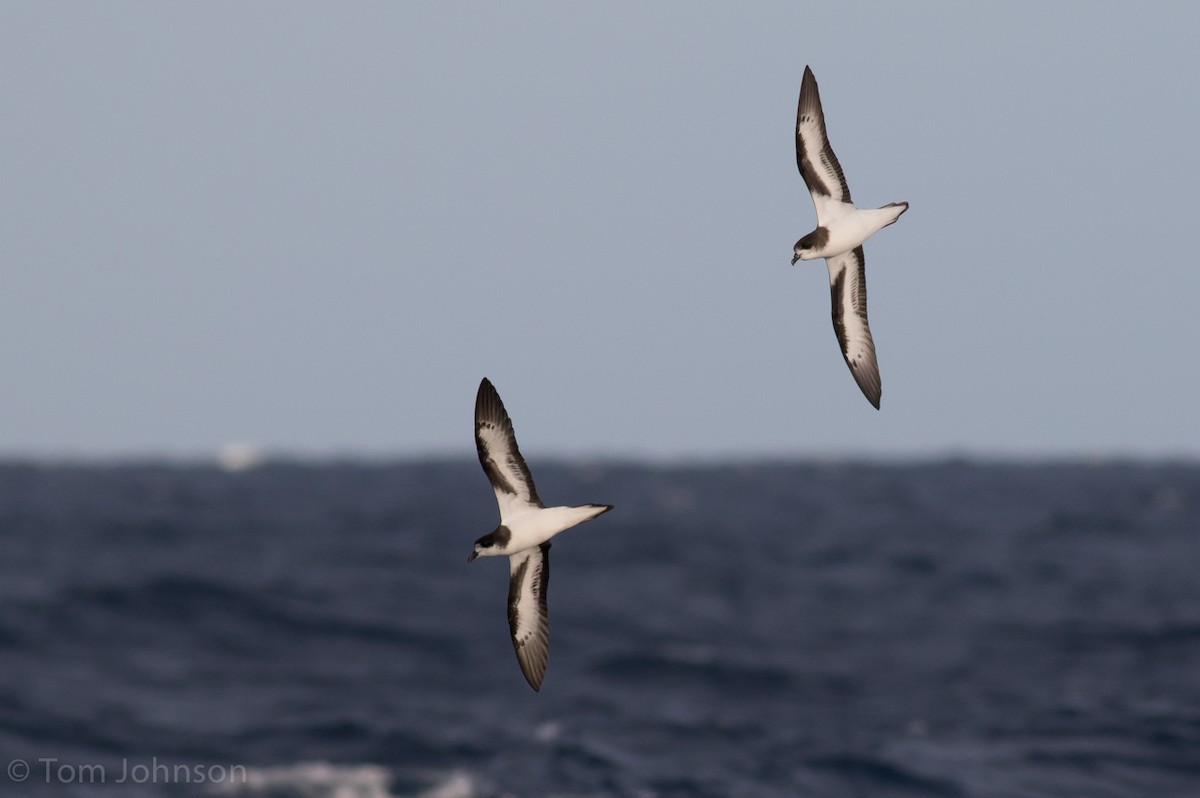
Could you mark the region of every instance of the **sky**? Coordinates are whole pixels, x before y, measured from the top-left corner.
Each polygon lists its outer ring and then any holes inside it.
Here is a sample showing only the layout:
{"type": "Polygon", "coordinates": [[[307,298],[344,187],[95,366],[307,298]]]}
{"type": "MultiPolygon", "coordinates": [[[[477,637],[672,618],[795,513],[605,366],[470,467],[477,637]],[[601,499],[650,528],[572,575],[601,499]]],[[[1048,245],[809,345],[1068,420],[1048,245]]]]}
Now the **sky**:
{"type": "Polygon", "coordinates": [[[1063,2],[1046,4],[745,3],[0,3],[0,458],[204,457],[235,441],[304,457],[473,457],[473,396],[486,375],[504,397],[527,457],[682,460],[760,457],[1200,457],[1200,263],[1193,239],[1199,224],[1200,4],[1063,2]],[[836,348],[824,261],[790,263],[794,242],[815,227],[815,211],[795,166],[793,124],[804,65],[818,77],[830,139],[861,207],[908,200],[910,211],[866,244],[870,313],[884,389],[880,412],[862,396],[836,348]]]}

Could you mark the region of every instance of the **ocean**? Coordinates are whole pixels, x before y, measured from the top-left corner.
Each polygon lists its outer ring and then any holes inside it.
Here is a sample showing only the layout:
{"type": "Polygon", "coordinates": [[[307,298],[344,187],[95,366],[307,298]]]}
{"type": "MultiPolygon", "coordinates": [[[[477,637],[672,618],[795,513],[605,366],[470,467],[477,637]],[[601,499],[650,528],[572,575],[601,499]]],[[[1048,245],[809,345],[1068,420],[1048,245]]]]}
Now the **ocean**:
{"type": "Polygon", "coordinates": [[[2,796],[233,796],[237,798],[700,798],[1200,797],[1200,465],[1188,463],[778,462],[685,465],[531,462],[541,496],[551,504],[613,503],[616,510],[555,539],[550,589],[551,655],[544,686],[535,694],[522,677],[507,633],[507,562],[488,558],[467,564],[473,541],[498,523],[493,495],[477,461],[273,462],[234,473],[205,463],[0,464],[0,763],[2,796]]]}

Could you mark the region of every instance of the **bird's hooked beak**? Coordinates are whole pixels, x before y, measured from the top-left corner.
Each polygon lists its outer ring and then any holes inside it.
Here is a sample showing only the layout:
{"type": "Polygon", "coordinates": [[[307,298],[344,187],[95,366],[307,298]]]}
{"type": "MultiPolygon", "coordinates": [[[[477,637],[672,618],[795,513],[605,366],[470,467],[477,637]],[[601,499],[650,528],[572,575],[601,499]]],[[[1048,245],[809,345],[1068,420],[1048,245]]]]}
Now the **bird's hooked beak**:
{"type": "Polygon", "coordinates": [[[473,551],[468,558],[467,562],[470,563],[474,561],[479,555],[477,551],[473,551]]]}
{"type": "Polygon", "coordinates": [[[791,265],[795,265],[801,257],[798,255],[794,255],[791,261],[791,265]]]}

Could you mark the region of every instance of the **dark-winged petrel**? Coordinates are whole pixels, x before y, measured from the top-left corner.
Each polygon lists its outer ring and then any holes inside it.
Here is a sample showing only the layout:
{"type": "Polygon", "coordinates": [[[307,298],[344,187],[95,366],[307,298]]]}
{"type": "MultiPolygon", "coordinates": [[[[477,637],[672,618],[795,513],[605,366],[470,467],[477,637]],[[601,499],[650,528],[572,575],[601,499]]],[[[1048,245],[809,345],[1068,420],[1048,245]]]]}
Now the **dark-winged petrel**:
{"type": "Polygon", "coordinates": [[[796,151],[799,170],[811,194],[817,214],[818,227],[795,244],[792,264],[799,260],[826,259],[831,288],[833,326],[844,358],[861,390],[874,407],[880,408],[881,384],[873,339],[868,325],[864,254],[862,244],[875,233],[896,221],[909,207],[907,202],[892,203],[876,209],[859,209],[854,205],[841,167],[829,143],[816,80],[810,68],[806,66],[799,98],[796,129],[796,151]]]}
{"type": "Polygon", "coordinates": [[[494,490],[500,511],[500,525],[492,532],[476,540],[468,563],[480,556],[508,556],[510,567],[508,615],[512,640],[522,672],[535,691],[540,689],[548,660],[549,634],[547,603],[550,540],[559,533],[611,510],[613,505],[591,504],[572,506],[545,507],[537,494],[531,474],[518,448],[512,423],[496,390],[485,377],[478,388],[475,411],[475,435],[480,462],[494,490]]]}

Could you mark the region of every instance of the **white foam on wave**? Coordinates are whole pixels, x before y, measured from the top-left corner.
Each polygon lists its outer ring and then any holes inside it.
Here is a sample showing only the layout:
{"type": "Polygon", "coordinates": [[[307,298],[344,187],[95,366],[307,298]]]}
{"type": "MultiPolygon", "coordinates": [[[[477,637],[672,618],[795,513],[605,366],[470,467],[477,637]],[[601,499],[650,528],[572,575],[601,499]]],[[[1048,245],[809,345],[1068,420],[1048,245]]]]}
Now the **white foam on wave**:
{"type": "Polygon", "coordinates": [[[213,787],[221,795],[302,798],[481,798],[485,793],[478,779],[461,771],[421,773],[419,779],[429,781],[429,786],[410,796],[402,796],[391,791],[394,780],[392,770],[375,764],[337,765],[320,761],[273,767],[247,767],[244,781],[222,783],[213,787]]]}
{"type": "Polygon", "coordinates": [[[478,780],[466,773],[458,771],[446,775],[442,781],[419,793],[417,798],[480,798],[483,794],[478,780]]]}

